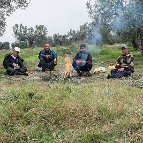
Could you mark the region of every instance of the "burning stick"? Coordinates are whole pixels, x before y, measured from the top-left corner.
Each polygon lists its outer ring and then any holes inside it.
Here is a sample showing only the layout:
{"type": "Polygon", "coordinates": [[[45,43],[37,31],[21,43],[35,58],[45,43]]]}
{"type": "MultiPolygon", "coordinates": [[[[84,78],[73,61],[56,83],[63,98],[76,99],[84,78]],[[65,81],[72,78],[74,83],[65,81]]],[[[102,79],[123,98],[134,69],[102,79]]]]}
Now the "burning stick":
{"type": "Polygon", "coordinates": [[[71,67],[72,63],[71,65],[71,59],[69,54],[65,54],[65,67],[64,78],[68,77],[68,75],[71,79],[72,75],[71,67]]]}

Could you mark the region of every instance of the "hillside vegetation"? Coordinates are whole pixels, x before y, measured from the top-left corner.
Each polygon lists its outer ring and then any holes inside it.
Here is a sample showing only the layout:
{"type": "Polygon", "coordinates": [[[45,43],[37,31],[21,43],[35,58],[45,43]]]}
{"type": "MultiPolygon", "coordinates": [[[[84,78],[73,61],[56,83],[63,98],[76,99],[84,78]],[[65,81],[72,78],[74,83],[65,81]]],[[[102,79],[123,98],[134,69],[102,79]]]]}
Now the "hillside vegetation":
{"type": "MultiPolygon", "coordinates": [[[[142,69],[143,59],[138,52],[131,51],[135,58],[135,72],[132,77],[119,79],[113,79],[107,80],[105,76],[109,73],[94,74],[90,77],[74,77],[73,80],[63,80],[64,64],[64,55],[67,51],[71,53],[72,58],[78,50],[78,46],[73,45],[70,47],[58,47],[54,48],[58,56],[58,64],[52,74],[50,79],[48,71],[44,73],[37,69],[38,59],[38,54],[41,48],[23,49],[20,54],[25,60],[25,63],[30,71],[34,72],[29,76],[15,76],[11,77],[4,74],[4,70],[2,66],[0,68],[0,137],[0,143],[72,143],[111,143],[115,142],[120,143],[143,143],[143,67],[142,69]]],[[[96,48],[89,44],[88,48],[92,53],[94,66],[91,72],[93,73],[94,68],[101,66],[107,68],[110,62],[115,62],[120,53],[120,45],[115,45],[111,46],[105,45],[99,48],[96,48]]],[[[4,55],[9,52],[7,50],[1,50],[0,55],[0,63],[2,63],[4,55]]]]}

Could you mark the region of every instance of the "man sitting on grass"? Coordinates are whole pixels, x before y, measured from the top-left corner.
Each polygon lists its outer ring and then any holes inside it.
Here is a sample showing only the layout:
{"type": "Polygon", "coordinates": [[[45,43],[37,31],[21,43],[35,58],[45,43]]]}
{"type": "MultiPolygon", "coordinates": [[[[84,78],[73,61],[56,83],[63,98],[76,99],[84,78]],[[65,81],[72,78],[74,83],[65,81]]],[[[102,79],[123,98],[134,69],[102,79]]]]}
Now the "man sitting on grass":
{"type": "Polygon", "coordinates": [[[118,78],[130,76],[134,71],[134,59],[132,55],[128,52],[128,47],[125,45],[124,44],[121,48],[122,52],[122,55],[120,56],[119,57],[117,60],[116,66],[115,67],[116,69],[111,70],[111,75],[110,73],[107,77],[108,79],[111,78],[118,78]]]}
{"type": "Polygon", "coordinates": [[[38,66],[39,67],[41,68],[42,66],[42,71],[46,72],[44,71],[49,70],[51,70],[49,71],[54,70],[54,68],[57,64],[57,57],[54,51],[50,50],[50,44],[49,43],[45,43],[44,45],[44,49],[40,51],[39,56],[38,56],[40,60],[38,66]]]}
{"type": "Polygon", "coordinates": [[[82,76],[82,75],[86,76],[90,76],[91,75],[89,71],[91,70],[92,66],[92,58],[91,53],[90,53],[86,51],[86,47],[85,44],[81,44],[80,46],[80,50],[76,55],[73,60],[73,61],[72,65],[75,70],[77,71],[78,75],[78,76],[82,76]]]}
{"type": "Polygon", "coordinates": [[[24,65],[23,62],[24,60],[19,56],[20,50],[20,48],[16,47],[15,47],[12,52],[11,54],[7,54],[4,59],[3,64],[4,68],[6,69],[6,73],[9,75],[28,75],[27,69],[24,65]]]}

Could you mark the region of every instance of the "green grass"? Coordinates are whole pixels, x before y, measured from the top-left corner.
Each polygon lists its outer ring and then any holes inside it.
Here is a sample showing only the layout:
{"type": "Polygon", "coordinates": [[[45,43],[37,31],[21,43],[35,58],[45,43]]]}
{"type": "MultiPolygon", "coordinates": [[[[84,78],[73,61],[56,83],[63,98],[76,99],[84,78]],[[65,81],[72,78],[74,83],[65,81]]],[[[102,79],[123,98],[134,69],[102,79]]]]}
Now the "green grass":
{"type": "MultiPolygon", "coordinates": [[[[75,46],[72,47],[58,47],[54,49],[58,55],[58,63],[56,70],[57,78],[52,80],[33,79],[33,77],[39,77],[48,76],[48,73],[39,72],[39,71],[28,77],[20,76],[9,77],[7,76],[3,77],[4,70],[1,66],[0,73],[0,142],[3,143],[74,143],[111,143],[115,142],[120,143],[143,143],[143,90],[142,67],[143,61],[138,52],[133,52],[135,59],[135,63],[136,75],[137,77],[125,79],[108,80],[105,78],[106,74],[93,75],[92,77],[64,81],[61,71],[64,71],[64,53],[70,50],[72,58],[78,50],[75,46]]],[[[114,62],[120,53],[119,47],[118,45],[110,46],[105,45],[101,47],[100,53],[93,51],[91,44],[88,48],[92,51],[94,64],[94,67],[101,65],[107,67],[110,62],[114,62]]],[[[38,62],[38,55],[40,48],[35,48],[33,49],[28,49],[22,50],[21,55],[24,58],[29,70],[35,70],[38,62]]],[[[2,62],[2,58],[8,51],[3,50],[0,54],[0,62],[2,62]]]]}

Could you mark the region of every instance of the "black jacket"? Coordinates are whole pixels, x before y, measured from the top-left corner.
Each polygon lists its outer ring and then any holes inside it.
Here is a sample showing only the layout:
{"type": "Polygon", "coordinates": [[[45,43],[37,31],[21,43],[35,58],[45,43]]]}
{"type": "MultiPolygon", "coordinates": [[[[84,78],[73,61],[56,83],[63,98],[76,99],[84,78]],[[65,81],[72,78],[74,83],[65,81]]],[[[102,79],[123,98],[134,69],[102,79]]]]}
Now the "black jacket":
{"type": "Polygon", "coordinates": [[[21,67],[25,66],[23,65],[23,61],[25,61],[19,56],[15,57],[17,58],[15,59],[10,55],[12,54],[7,54],[4,59],[3,64],[3,65],[6,70],[9,66],[10,67],[14,68],[12,64],[15,63],[19,65],[21,67]]]}

